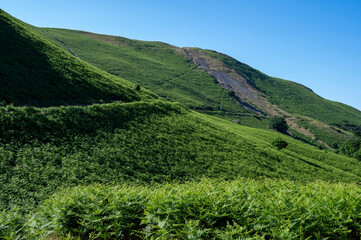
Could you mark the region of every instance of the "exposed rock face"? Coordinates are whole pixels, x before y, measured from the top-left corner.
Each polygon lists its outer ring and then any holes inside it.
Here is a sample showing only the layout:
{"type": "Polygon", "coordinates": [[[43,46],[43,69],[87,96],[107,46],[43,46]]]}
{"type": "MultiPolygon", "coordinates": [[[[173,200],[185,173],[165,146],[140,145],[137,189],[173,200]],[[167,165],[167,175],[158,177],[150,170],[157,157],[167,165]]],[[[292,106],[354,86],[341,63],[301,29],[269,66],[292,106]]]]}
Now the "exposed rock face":
{"type": "MultiPolygon", "coordinates": [[[[209,73],[212,76],[218,81],[218,85],[226,89],[234,91],[239,100],[238,103],[245,108],[250,110],[259,115],[276,116],[284,116],[289,127],[306,136],[310,137],[311,139],[315,139],[315,136],[308,130],[298,125],[297,122],[299,119],[277,106],[268,101],[265,93],[254,87],[245,77],[238,73],[233,69],[228,67],[221,61],[215,58],[211,57],[208,53],[201,49],[193,48],[177,48],[176,51],[192,61],[198,68],[209,73]]],[[[327,144],[319,140],[316,141],[328,148],[330,148],[327,144]]]]}
{"type": "Polygon", "coordinates": [[[253,87],[244,77],[239,74],[234,70],[228,67],[223,63],[219,60],[211,57],[204,51],[199,49],[191,48],[183,48],[184,56],[193,61],[198,68],[203,70],[207,72],[212,76],[218,81],[218,85],[226,89],[234,91],[236,96],[240,99],[239,103],[244,107],[252,111],[257,114],[260,114],[264,112],[255,104],[260,97],[261,92],[253,87]]]}

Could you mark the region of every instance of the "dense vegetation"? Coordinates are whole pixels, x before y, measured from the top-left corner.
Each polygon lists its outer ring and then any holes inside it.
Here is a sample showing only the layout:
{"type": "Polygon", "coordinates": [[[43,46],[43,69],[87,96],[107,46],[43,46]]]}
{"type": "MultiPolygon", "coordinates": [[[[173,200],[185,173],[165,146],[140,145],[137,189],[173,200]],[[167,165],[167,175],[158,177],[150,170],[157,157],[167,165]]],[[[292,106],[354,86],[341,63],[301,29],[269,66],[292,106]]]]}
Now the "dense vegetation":
{"type": "Polygon", "coordinates": [[[49,238],[64,239],[211,239],[359,239],[361,231],[360,206],[361,188],[355,184],[332,184],[325,182],[318,182],[303,184],[291,181],[266,179],[260,180],[239,179],[234,181],[226,181],[203,179],[201,181],[145,186],[124,184],[117,186],[98,185],[61,190],[46,200],[30,214],[23,215],[15,210],[1,213],[0,218],[3,222],[0,235],[37,239],[49,238]],[[17,224],[21,224],[20,232],[17,224]]]}

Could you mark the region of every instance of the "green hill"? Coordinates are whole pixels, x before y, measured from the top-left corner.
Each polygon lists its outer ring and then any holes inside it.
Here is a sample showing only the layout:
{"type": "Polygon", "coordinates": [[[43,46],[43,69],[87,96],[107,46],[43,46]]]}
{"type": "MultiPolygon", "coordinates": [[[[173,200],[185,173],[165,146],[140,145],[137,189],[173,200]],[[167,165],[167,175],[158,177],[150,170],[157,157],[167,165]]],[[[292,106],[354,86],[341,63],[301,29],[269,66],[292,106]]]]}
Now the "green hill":
{"type": "MultiPolygon", "coordinates": [[[[1,66],[10,74],[4,74],[6,80],[0,90],[7,93],[0,108],[0,238],[9,239],[50,239],[109,239],[115,226],[122,225],[124,232],[115,238],[127,238],[129,232],[145,238],[162,237],[179,237],[185,223],[176,221],[165,227],[163,218],[173,218],[170,210],[160,213],[155,222],[150,223],[149,235],[144,235],[143,226],[138,226],[140,219],[130,215],[133,206],[139,206],[137,216],[144,217],[149,206],[144,196],[153,196],[153,200],[162,199],[162,185],[172,181],[168,193],[179,188],[175,182],[191,181],[197,194],[183,195],[201,199],[209,196],[200,189],[206,189],[205,184],[198,186],[196,182],[205,177],[219,180],[223,185],[232,184],[228,180],[247,178],[268,178],[293,180],[298,182],[289,189],[297,189],[308,182],[317,180],[352,183],[349,191],[346,184],[340,185],[339,199],[330,199],[342,206],[345,196],[359,196],[356,192],[359,188],[353,183],[361,181],[361,162],[326,150],[322,150],[291,137],[274,131],[243,126],[224,119],[195,112],[182,104],[165,101],[143,87],[139,88],[126,80],[109,74],[78,59],[76,49],[67,43],[73,54],[67,53],[58,46],[42,38],[27,25],[1,11],[0,39],[5,46],[22,48],[24,52],[14,52],[1,49],[8,57],[1,66]],[[128,196],[123,192],[103,198],[118,185],[127,187],[134,186],[134,192],[145,195],[132,195],[132,191],[125,191],[140,201],[121,202],[122,197],[128,196]],[[83,193],[93,189],[96,194],[83,198],[83,193]],[[115,206],[106,204],[114,200],[120,208],[113,212],[115,206]],[[277,148],[279,142],[287,142],[283,148],[277,148]],[[161,194],[151,192],[157,185],[161,194]],[[94,207],[83,211],[87,203],[94,207]],[[93,184],[103,184],[98,187],[86,187],[93,184]],[[38,61],[43,64],[37,66],[30,65],[38,61]],[[112,219],[123,215],[125,220],[112,219]],[[73,192],[65,189],[75,188],[80,190],[73,192]],[[79,213],[87,215],[86,222],[79,213]],[[10,84],[11,81],[17,84],[17,88],[10,84]],[[103,229],[95,230],[89,225],[103,229]]],[[[179,60],[189,67],[184,70],[193,76],[201,76],[193,85],[202,84],[227,97],[221,99],[224,112],[229,113],[246,114],[250,117],[260,115],[250,109],[232,110],[235,96],[224,91],[206,71],[179,56],[179,60]],[[204,76],[214,82],[203,83],[204,76]]],[[[318,220],[317,227],[327,226],[319,232],[319,236],[347,236],[349,228],[355,232],[359,220],[353,214],[350,221],[337,221],[341,228],[332,234],[323,230],[335,221],[323,221],[324,212],[317,212],[315,208],[306,213],[318,220]]],[[[229,224],[220,226],[210,224],[214,219],[207,225],[189,225],[187,213],[181,212],[177,218],[187,221],[187,226],[200,231],[204,228],[212,228],[210,235],[222,232],[233,231],[241,215],[234,215],[237,219],[229,218],[229,224]]],[[[262,237],[263,232],[252,222],[259,218],[267,225],[270,214],[262,215],[262,211],[248,217],[247,234],[242,236],[262,237]]],[[[152,56],[155,70],[151,73],[176,71],[178,64],[168,71],[166,61],[161,57],[155,62],[157,49],[152,56]]],[[[339,214],[346,214],[360,207],[353,201],[351,207],[340,210],[339,214]]],[[[292,191],[280,189],[294,197],[293,204],[297,204],[298,190],[292,191]]],[[[250,210],[260,208],[261,201],[249,206],[250,210]]],[[[323,196],[323,190],[316,185],[315,191],[323,196]]],[[[231,185],[229,192],[238,192],[237,187],[231,185]]],[[[197,60],[195,49],[187,49],[197,60]]],[[[282,229],[270,225],[267,231],[282,229]]],[[[271,188],[265,195],[278,192],[271,188]]],[[[190,102],[196,103],[192,97],[196,93],[189,95],[190,102]]],[[[250,194],[253,190],[247,189],[241,193],[250,194]]],[[[167,53],[168,46],[155,42],[164,48],[167,53]]],[[[224,200],[221,194],[211,201],[216,202],[219,197],[224,200]]],[[[176,94],[180,99],[187,95],[176,94]]],[[[199,214],[190,218],[196,221],[199,214]]],[[[294,224],[289,222],[284,230],[294,224]]],[[[200,96],[199,105],[205,100],[200,96]]],[[[261,182],[254,182],[263,189],[261,182]]],[[[242,209],[236,206],[237,211],[242,213],[242,209]]],[[[274,180],[276,185],[283,180],[274,180]]],[[[321,206],[319,198],[316,205],[321,206]]],[[[179,94],[178,88],[172,88],[179,94]]],[[[225,216],[223,210],[218,213],[225,216]]]]}
{"type": "Polygon", "coordinates": [[[116,100],[129,102],[148,98],[150,94],[133,90],[135,85],[106,73],[72,56],[34,32],[25,24],[0,10],[0,56],[0,100],[6,104],[41,106],[89,104],[102,100],[106,102],[116,100]]]}
{"type": "Polygon", "coordinates": [[[244,125],[261,128],[266,128],[270,116],[284,116],[290,125],[292,133],[308,142],[326,147],[332,146],[336,144],[340,145],[348,139],[352,134],[348,132],[347,124],[356,125],[361,125],[361,112],[351,107],[324,99],[302,85],[289,81],[270,77],[228,56],[212,51],[193,48],[180,48],[159,42],[148,42],[128,39],[121,37],[103,35],[86,32],[61,29],[45,29],[33,28],[39,33],[64,49],[74,54],[80,58],[114,75],[122,77],[147,88],[168,100],[180,102],[197,111],[239,122],[244,125]]]}
{"type": "Polygon", "coordinates": [[[114,75],[119,76],[138,84],[156,93],[167,100],[175,102],[180,102],[191,108],[202,109],[218,109],[222,98],[223,109],[229,112],[244,113],[244,109],[239,108],[228,94],[224,94],[224,89],[220,88],[214,83],[214,79],[206,73],[197,69],[198,68],[187,59],[180,55],[176,54],[177,50],[168,45],[158,42],[149,42],[133,40],[120,37],[102,35],[89,33],[85,32],[60,29],[44,29],[32,28],[37,32],[50,40],[65,50],[77,55],[81,59],[90,63],[114,75]]]}
{"type": "MultiPolygon", "coordinates": [[[[93,89],[105,94],[113,94],[124,100],[107,104],[95,104],[88,106],[67,106],[44,108],[35,108],[31,106],[20,107],[8,105],[0,108],[0,141],[2,150],[1,183],[9,190],[3,191],[2,199],[5,208],[17,198],[31,200],[33,195],[36,202],[43,197],[42,193],[52,192],[59,186],[94,182],[125,181],[164,181],[176,179],[183,180],[205,176],[209,177],[234,178],[239,176],[252,177],[262,176],[303,180],[358,181],[361,175],[360,162],[326,151],[321,151],[309,145],[274,131],[250,128],[228,121],[191,111],[182,105],[152,98],[153,94],[143,89],[137,91],[132,84],[120,78],[112,76],[85,63],[45,40],[19,21],[2,12],[2,25],[9,29],[0,36],[8,39],[7,44],[26,46],[38,45],[52,53],[57,62],[49,62],[49,69],[67,65],[67,69],[59,68],[56,76],[66,84],[66,73],[82,71],[94,75],[92,79],[77,79],[78,75],[70,75],[68,79],[72,84],[85,82],[93,89]],[[277,138],[283,139],[289,144],[285,149],[279,150],[272,145],[277,138]],[[98,88],[99,80],[115,88],[98,88]],[[72,63],[68,65],[61,57],[72,63]],[[20,185],[24,190],[18,192],[20,185]],[[43,190],[37,189],[40,184],[43,190]],[[15,44],[18,40],[23,44],[15,44]]],[[[20,80],[22,66],[14,60],[11,77],[20,80]]],[[[33,87],[41,91],[40,96],[49,92],[34,83],[33,87]]],[[[0,90],[10,92],[16,89],[5,84],[0,90]]],[[[15,90],[21,91],[29,86],[25,83],[15,90]]],[[[18,55],[18,59],[29,60],[26,56],[18,55]]],[[[57,99],[49,96],[49,102],[54,103],[57,99]]],[[[194,69],[192,71],[207,75],[202,71],[194,69]]],[[[73,100],[80,101],[75,94],[73,100]]],[[[32,100],[23,98],[25,103],[32,100]]],[[[45,101],[42,105],[52,105],[45,101]]]]}

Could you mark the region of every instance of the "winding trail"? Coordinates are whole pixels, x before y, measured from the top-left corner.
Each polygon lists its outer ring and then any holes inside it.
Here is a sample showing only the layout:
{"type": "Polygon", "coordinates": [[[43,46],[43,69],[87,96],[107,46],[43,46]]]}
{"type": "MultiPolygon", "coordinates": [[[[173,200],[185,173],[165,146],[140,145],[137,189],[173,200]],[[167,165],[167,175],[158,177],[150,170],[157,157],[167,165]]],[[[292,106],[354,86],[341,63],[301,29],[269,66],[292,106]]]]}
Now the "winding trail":
{"type": "Polygon", "coordinates": [[[79,57],[72,49],[67,43],[60,39],[61,38],[56,37],[56,40],[68,49],[69,51],[74,57],[79,58],[79,57]]]}

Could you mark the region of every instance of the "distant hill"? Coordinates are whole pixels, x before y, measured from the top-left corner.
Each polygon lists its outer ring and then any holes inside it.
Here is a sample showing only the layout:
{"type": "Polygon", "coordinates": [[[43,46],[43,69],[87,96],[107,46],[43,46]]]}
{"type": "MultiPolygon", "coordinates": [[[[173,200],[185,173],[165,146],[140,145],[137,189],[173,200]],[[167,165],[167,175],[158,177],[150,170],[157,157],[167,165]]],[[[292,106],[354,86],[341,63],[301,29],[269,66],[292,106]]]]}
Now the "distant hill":
{"type": "Polygon", "coordinates": [[[348,126],[361,126],[361,112],[349,106],[324,99],[305,86],[297,83],[276,78],[270,77],[226,55],[213,51],[194,48],[182,48],[159,42],[147,42],[112,36],[63,29],[33,28],[39,33],[59,46],[82,59],[114,75],[122,77],[147,88],[170,101],[178,101],[197,111],[224,118],[249,126],[261,128],[267,127],[269,117],[276,116],[284,116],[291,128],[291,134],[313,144],[328,148],[334,148],[353,136],[348,126]]]}

